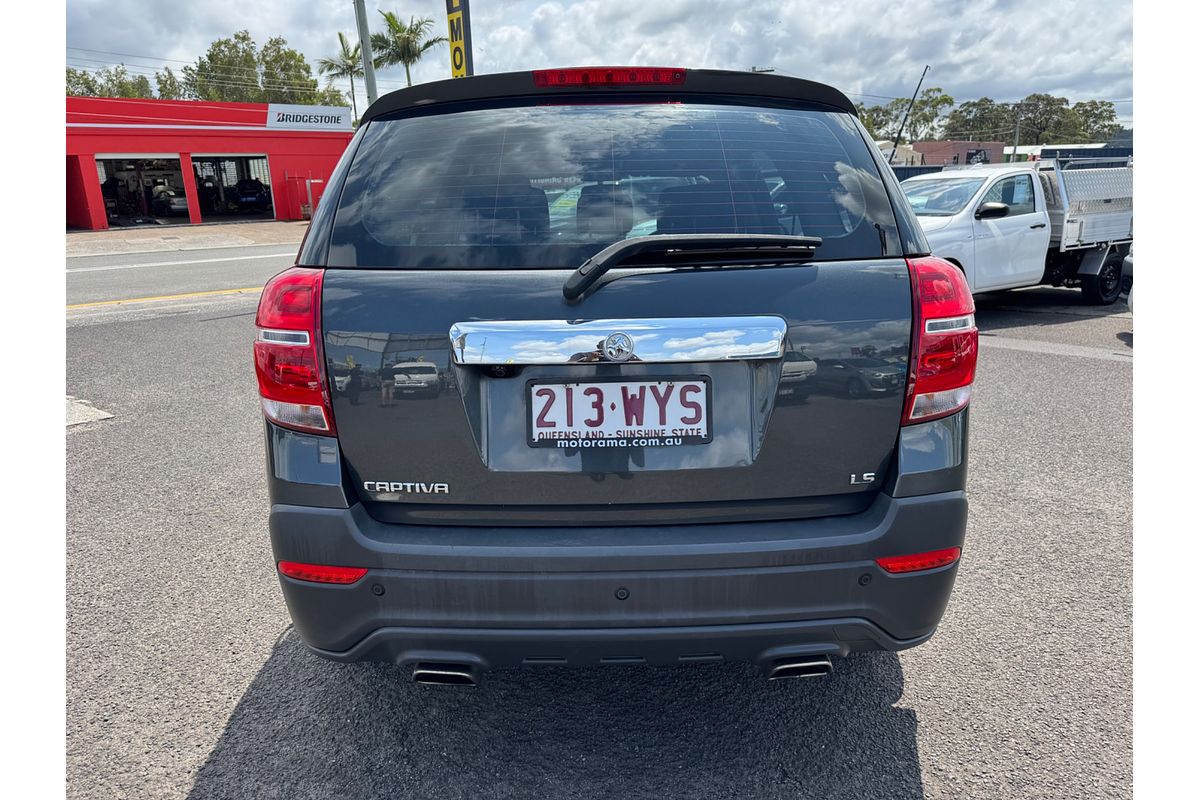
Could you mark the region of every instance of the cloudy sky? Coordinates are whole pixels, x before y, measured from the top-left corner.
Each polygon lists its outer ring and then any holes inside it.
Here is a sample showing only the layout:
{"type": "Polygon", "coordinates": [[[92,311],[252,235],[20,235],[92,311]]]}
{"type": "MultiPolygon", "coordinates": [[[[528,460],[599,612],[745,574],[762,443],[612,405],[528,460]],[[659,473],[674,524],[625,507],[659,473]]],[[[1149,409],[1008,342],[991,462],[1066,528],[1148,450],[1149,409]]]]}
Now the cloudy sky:
{"type": "MultiPolygon", "coordinates": [[[[571,65],[655,65],[739,69],[770,66],[779,72],[833,84],[856,100],[870,103],[910,95],[924,65],[932,66],[926,85],[939,85],[959,101],[985,96],[1012,101],[1033,92],[1047,92],[1077,100],[1116,99],[1118,115],[1127,122],[1132,116],[1132,9],[1130,0],[893,0],[882,2],[814,0],[587,0],[548,2],[537,0],[471,0],[476,73],[571,65]]],[[[259,43],[280,34],[312,61],[337,50],[336,31],[355,31],[352,0],[204,0],[190,4],[121,0],[67,0],[67,65],[86,68],[122,61],[133,71],[152,73],[155,67],[193,62],[212,40],[246,27],[259,43]]],[[[439,33],[445,30],[444,0],[366,0],[373,27],[380,8],[435,19],[439,33]]],[[[432,51],[414,71],[414,82],[449,78],[448,53],[444,46],[432,51]]],[[[403,68],[379,73],[380,93],[403,86],[403,68]]]]}

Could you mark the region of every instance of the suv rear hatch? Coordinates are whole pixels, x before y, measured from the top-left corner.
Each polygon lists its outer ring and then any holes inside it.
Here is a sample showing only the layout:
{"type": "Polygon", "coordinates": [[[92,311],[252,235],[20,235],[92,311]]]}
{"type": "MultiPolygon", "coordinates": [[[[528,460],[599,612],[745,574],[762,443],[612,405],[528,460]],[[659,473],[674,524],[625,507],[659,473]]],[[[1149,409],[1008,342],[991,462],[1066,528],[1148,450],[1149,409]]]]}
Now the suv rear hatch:
{"type": "Polygon", "coordinates": [[[808,100],[737,96],[701,90],[705,81],[678,69],[685,79],[657,87],[562,88],[544,97],[531,84],[524,95],[372,109],[336,177],[324,219],[315,220],[301,262],[327,268],[321,293],[324,357],[343,462],[369,513],[384,521],[482,525],[651,524],[804,517],[859,512],[871,502],[888,468],[901,420],[911,339],[912,293],[896,219],[872,146],[848,108],[808,100]],[[799,254],[715,244],[699,254],[660,247],[612,266],[581,298],[569,300],[562,287],[580,265],[617,241],[688,233],[820,238],[820,245],[799,254]],[[437,380],[414,380],[415,364],[436,368],[437,380]]]}

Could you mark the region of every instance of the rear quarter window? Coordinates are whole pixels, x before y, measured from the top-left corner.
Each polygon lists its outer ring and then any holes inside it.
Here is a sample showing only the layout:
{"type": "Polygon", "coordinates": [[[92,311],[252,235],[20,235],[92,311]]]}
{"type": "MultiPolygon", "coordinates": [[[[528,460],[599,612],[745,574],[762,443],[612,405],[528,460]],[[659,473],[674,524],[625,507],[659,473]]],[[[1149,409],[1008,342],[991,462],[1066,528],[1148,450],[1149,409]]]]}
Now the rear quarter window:
{"type": "Polygon", "coordinates": [[[816,260],[878,257],[899,254],[894,213],[869,149],[852,117],[841,112],[685,103],[523,106],[466,110],[370,121],[346,177],[331,236],[328,265],[342,267],[472,268],[572,268],[616,240],[669,233],[749,233],[814,235],[823,238],[816,260]]]}

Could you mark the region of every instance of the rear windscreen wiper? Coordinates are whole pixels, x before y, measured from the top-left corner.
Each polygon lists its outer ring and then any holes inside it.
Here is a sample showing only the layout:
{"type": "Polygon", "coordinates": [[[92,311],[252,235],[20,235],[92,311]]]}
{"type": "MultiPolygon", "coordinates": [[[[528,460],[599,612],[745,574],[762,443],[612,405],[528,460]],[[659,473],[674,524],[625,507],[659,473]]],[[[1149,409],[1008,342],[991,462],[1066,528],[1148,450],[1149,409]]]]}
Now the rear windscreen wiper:
{"type": "Polygon", "coordinates": [[[670,234],[643,236],[616,242],[588,259],[575,270],[564,283],[563,294],[567,301],[576,301],[609,270],[618,265],[631,266],[644,263],[695,266],[718,266],[724,264],[748,264],[809,259],[822,242],[821,237],[784,235],[715,233],[711,234],[670,234]],[[654,255],[653,259],[647,262],[646,255],[654,255]]]}

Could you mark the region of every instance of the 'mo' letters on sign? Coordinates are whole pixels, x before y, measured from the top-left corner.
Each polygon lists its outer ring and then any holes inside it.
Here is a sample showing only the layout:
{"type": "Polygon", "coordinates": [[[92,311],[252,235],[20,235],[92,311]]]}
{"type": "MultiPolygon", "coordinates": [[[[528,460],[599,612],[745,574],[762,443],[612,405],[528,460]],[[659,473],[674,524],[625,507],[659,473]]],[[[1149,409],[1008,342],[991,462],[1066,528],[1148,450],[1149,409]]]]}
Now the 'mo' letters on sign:
{"type": "Polygon", "coordinates": [[[469,0],[446,0],[447,17],[449,34],[449,43],[452,77],[473,76],[473,64],[470,29],[469,0]]]}

